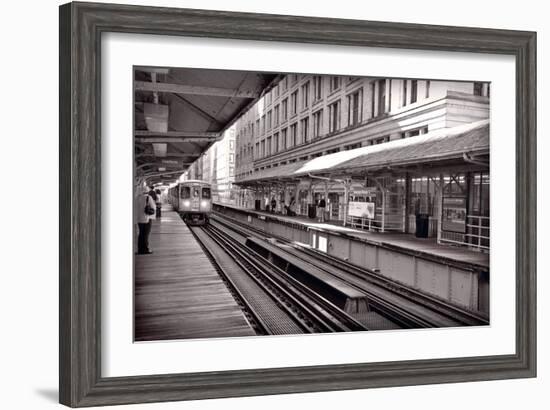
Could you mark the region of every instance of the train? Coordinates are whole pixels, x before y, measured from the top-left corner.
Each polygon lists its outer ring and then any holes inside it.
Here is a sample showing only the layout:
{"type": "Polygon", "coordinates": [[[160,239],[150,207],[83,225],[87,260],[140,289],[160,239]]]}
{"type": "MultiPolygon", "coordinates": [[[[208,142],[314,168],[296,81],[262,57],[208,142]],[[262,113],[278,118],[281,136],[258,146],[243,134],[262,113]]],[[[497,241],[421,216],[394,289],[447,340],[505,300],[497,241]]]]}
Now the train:
{"type": "Polygon", "coordinates": [[[188,180],[179,183],[173,187],[169,188],[168,193],[168,201],[172,206],[182,217],[187,224],[194,225],[207,225],[209,222],[209,218],[212,208],[212,195],[211,184],[207,182],[199,180],[188,180]]]}

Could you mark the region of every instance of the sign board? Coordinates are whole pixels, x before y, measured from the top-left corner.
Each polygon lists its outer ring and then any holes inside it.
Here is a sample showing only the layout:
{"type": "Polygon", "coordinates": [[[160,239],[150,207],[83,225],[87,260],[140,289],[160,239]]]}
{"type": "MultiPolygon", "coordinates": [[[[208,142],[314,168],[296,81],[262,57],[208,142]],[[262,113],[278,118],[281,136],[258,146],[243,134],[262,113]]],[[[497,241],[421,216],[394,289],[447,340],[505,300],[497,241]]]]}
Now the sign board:
{"type": "Polygon", "coordinates": [[[375,215],[375,202],[349,202],[348,211],[349,216],[366,218],[369,219],[374,219],[375,215]]]}
{"type": "Polygon", "coordinates": [[[377,191],[377,188],[375,187],[366,187],[368,188],[356,189],[352,189],[350,192],[351,194],[360,196],[361,195],[368,196],[372,196],[376,195],[377,191]]]}
{"type": "Polygon", "coordinates": [[[467,217],[466,201],[466,197],[443,197],[443,204],[441,228],[445,231],[464,233],[466,232],[466,215],[467,217]]]}

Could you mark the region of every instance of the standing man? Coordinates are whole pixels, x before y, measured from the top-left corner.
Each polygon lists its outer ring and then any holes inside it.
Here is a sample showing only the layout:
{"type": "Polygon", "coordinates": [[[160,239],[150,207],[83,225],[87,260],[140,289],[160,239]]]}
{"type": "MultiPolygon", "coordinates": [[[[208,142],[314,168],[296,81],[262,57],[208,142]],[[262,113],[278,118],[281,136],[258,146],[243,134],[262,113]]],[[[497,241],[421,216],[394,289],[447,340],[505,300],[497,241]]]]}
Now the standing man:
{"type": "Polygon", "coordinates": [[[321,222],[325,222],[325,214],[326,202],[324,198],[324,196],[322,196],[318,204],[319,214],[319,221],[321,222]]]}
{"type": "Polygon", "coordinates": [[[136,198],[135,215],[136,215],[139,232],[138,235],[138,248],[137,255],[151,254],[153,253],[149,248],[149,237],[152,225],[152,220],[155,219],[156,207],[155,202],[149,193],[147,193],[146,189],[139,189],[138,187],[139,192],[136,198]]]}
{"type": "Polygon", "coordinates": [[[161,198],[161,192],[159,188],[155,189],[156,197],[155,204],[156,202],[156,218],[160,219],[161,217],[161,211],[162,207],[161,198]]]}

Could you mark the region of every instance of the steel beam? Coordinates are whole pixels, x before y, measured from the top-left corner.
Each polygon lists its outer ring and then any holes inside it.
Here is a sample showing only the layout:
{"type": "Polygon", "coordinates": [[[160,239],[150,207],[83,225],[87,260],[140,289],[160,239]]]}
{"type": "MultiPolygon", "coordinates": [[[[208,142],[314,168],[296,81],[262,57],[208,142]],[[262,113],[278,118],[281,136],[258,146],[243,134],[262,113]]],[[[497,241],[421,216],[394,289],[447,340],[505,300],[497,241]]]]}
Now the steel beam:
{"type": "Polygon", "coordinates": [[[136,91],[161,92],[186,95],[202,95],[222,97],[241,98],[247,98],[254,99],[259,97],[260,93],[255,90],[246,90],[222,88],[215,87],[195,86],[171,83],[158,83],[139,81],[134,81],[134,87],[136,91]]]}

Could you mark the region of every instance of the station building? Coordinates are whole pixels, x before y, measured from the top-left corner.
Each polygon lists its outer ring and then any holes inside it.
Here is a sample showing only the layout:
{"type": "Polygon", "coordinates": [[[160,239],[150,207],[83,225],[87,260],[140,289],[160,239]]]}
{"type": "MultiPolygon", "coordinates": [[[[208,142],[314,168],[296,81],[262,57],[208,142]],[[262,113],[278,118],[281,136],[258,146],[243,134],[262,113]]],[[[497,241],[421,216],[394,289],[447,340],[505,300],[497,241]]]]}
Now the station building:
{"type": "Polygon", "coordinates": [[[237,205],[246,208],[266,209],[274,198],[276,213],[287,213],[289,208],[298,215],[312,216],[312,208],[323,199],[325,204],[324,220],[371,231],[411,233],[486,252],[490,250],[489,187],[489,105],[490,89],[487,83],[338,76],[323,76],[286,74],[237,120],[235,127],[235,182],[240,188],[236,196],[237,205]]]}

